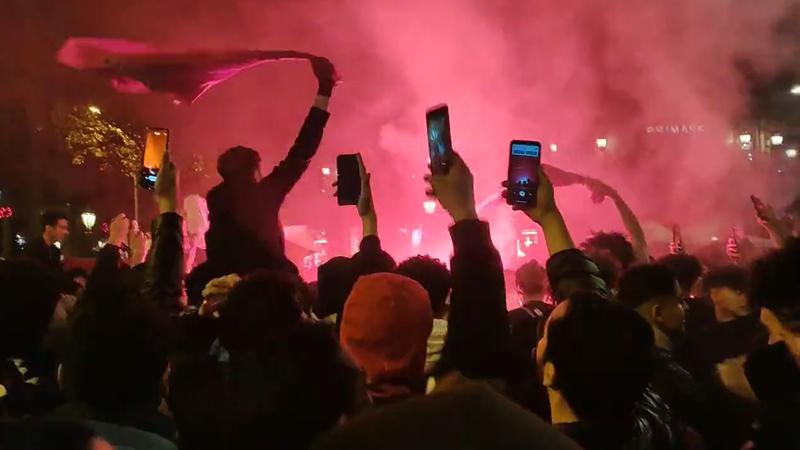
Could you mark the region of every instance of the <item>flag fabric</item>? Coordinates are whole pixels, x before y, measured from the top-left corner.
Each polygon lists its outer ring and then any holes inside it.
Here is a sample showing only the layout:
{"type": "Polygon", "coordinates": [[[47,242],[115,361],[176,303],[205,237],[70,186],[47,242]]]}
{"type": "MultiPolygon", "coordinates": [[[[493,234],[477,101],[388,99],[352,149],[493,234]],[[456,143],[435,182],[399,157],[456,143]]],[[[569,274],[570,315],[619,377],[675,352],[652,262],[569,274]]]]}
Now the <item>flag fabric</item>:
{"type": "Polygon", "coordinates": [[[159,50],[147,44],[120,39],[72,37],[67,39],[58,52],[57,59],[61,64],[78,70],[92,72],[109,79],[112,86],[118,93],[139,94],[155,92],[173,94],[178,101],[190,104],[213,87],[247,69],[272,61],[309,59],[316,58],[312,54],[290,50],[241,50],[170,52],[159,50]]]}

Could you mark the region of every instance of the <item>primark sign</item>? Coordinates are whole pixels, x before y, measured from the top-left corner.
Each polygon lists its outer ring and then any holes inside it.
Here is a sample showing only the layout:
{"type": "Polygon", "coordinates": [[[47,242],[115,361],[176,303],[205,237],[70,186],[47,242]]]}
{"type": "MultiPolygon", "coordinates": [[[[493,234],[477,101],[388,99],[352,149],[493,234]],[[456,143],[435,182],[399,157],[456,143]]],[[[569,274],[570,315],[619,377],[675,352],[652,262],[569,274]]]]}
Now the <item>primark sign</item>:
{"type": "Polygon", "coordinates": [[[678,135],[683,134],[697,134],[705,132],[705,126],[702,124],[659,124],[657,125],[646,126],[646,130],[647,134],[674,134],[678,135]]]}

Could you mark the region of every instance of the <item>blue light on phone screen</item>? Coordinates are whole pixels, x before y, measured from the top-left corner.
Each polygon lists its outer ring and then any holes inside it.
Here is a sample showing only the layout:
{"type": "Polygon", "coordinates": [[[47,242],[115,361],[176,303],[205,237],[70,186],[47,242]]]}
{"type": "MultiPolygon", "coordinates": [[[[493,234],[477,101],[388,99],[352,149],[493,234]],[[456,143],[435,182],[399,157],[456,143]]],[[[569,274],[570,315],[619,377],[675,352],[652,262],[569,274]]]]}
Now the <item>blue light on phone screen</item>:
{"type": "Polygon", "coordinates": [[[540,154],[540,149],[539,145],[525,144],[516,144],[512,146],[512,155],[517,156],[521,156],[537,158],[540,154]]]}

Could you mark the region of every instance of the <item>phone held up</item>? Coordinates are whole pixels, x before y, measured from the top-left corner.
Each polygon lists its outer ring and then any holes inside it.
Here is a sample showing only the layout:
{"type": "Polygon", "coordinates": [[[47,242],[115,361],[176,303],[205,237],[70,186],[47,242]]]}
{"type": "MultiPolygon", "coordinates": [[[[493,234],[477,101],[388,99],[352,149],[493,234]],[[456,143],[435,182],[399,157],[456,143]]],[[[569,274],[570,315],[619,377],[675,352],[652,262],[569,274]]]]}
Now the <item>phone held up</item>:
{"type": "Polygon", "coordinates": [[[349,205],[357,205],[361,194],[360,154],[343,154],[337,156],[337,201],[340,206],[349,205]]]}
{"type": "Polygon", "coordinates": [[[431,172],[434,174],[445,174],[448,172],[453,159],[453,150],[451,136],[449,114],[449,110],[447,104],[441,104],[428,109],[426,113],[426,118],[429,154],[431,172]]]}
{"type": "Polygon", "coordinates": [[[510,151],[508,171],[507,204],[521,206],[526,208],[535,207],[537,202],[536,196],[539,183],[539,171],[541,156],[541,144],[536,141],[514,140],[510,142],[510,151]]]}
{"type": "Polygon", "coordinates": [[[139,181],[139,185],[144,188],[150,190],[154,190],[158,174],[164,154],[167,151],[169,143],[169,130],[165,128],[148,128],[146,135],[142,167],[140,171],[139,181]]]}

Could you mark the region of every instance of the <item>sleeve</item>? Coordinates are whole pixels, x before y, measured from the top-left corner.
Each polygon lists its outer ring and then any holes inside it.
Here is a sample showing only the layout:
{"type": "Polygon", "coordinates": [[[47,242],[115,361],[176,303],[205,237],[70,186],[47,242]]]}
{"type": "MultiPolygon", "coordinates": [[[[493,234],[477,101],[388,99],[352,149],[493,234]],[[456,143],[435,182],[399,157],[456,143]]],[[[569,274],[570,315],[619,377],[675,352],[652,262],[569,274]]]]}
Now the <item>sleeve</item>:
{"type": "Polygon", "coordinates": [[[392,256],[382,249],[380,240],[377,236],[371,235],[363,238],[360,244],[359,252],[355,254],[352,258],[355,270],[358,276],[381,272],[386,272],[393,271],[396,267],[396,263],[392,256]]]}
{"type": "Polygon", "coordinates": [[[437,374],[456,369],[469,378],[507,378],[509,366],[509,330],[505,302],[505,291],[502,264],[498,253],[491,242],[488,224],[477,220],[467,220],[456,223],[450,230],[454,248],[454,255],[451,261],[452,282],[451,305],[448,320],[448,333],[444,346],[441,359],[435,370],[437,374]]]}
{"type": "Polygon", "coordinates": [[[182,219],[177,213],[165,213],[160,216],[160,221],[151,251],[149,255],[145,271],[144,284],[142,288],[144,297],[168,312],[176,312],[180,310],[180,301],[182,290],[182,278],[184,274],[182,219]]]}
{"type": "Polygon", "coordinates": [[[275,196],[278,203],[281,203],[301,177],[307,168],[310,160],[316,153],[321,141],[324,129],[330,115],[327,111],[312,106],[287,157],[278,164],[269,175],[262,180],[261,184],[271,196],[275,196]]]}
{"type": "Polygon", "coordinates": [[[575,249],[569,249],[557,253],[551,256],[547,262],[546,267],[549,281],[554,297],[558,300],[567,299],[577,291],[589,291],[597,294],[604,298],[611,299],[611,293],[600,276],[599,270],[595,263],[579,250],[575,249]]]}

